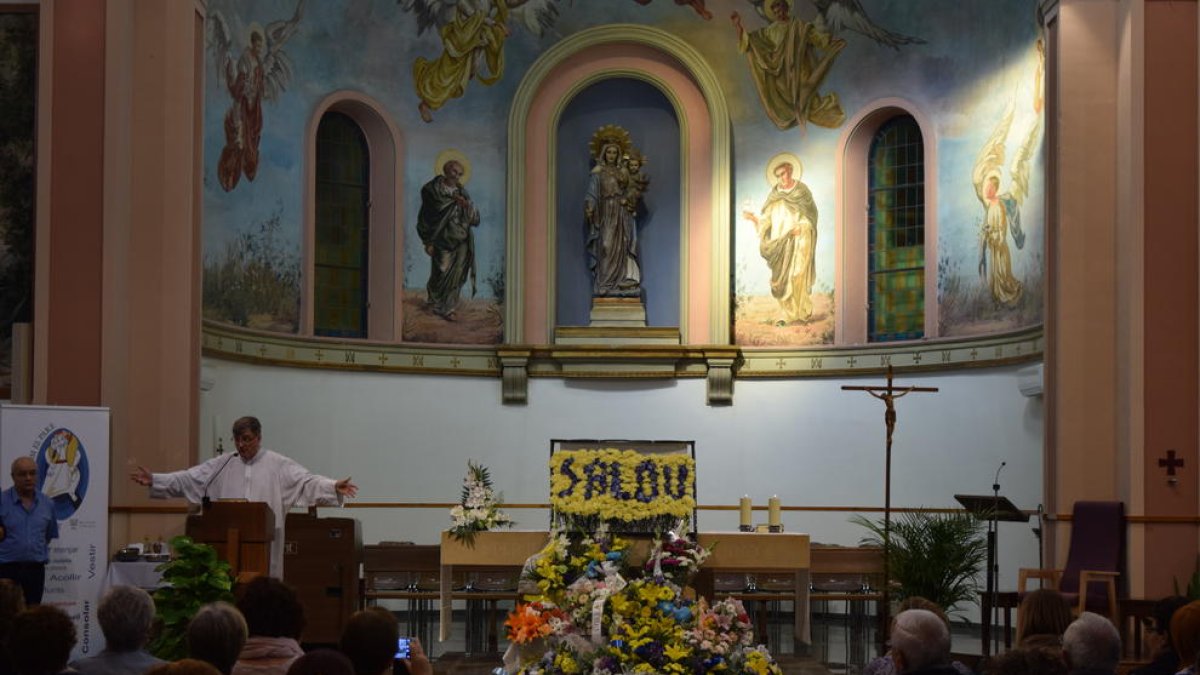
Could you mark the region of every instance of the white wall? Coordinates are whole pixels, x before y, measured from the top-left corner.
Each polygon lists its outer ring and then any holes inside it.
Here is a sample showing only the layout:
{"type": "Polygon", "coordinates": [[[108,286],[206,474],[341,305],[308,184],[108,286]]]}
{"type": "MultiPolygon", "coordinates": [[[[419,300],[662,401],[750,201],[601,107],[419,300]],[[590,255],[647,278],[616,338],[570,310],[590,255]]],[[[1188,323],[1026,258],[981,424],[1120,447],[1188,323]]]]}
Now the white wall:
{"type": "MultiPolygon", "coordinates": [[[[316,472],[336,477],[352,476],[360,488],[358,502],[456,502],[469,458],[486,464],[507,502],[546,503],[550,439],[590,438],[695,440],[700,505],[733,505],[746,493],[760,506],[777,493],[785,506],[883,506],[884,446],[883,404],[862,392],[841,392],[842,384],[878,384],[882,378],[738,380],[732,407],[706,406],[704,380],[620,381],[531,380],[528,406],[502,406],[499,379],[422,376],[263,367],[206,358],[204,365],[215,386],[202,397],[202,448],[210,448],[214,416],[227,438],[230,423],[243,413],[257,415],[264,425],[264,447],[281,450],[316,472]]],[[[897,378],[897,383],[940,387],[939,394],[912,394],[897,401],[898,421],[894,444],[892,504],[896,507],[956,507],[954,493],[989,494],[998,465],[1008,462],[1000,478],[1003,493],[1021,508],[1035,509],[1040,501],[1043,426],[1041,398],[1024,398],[1017,389],[1017,366],[897,378]]],[[[443,509],[356,509],[340,513],[361,519],[365,544],[394,539],[434,544],[450,520],[443,509]]],[[[863,529],[847,522],[848,513],[784,512],[786,530],[811,533],[814,542],[856,545],[863,529]]],[[[1030,524],[1001,524],[1001,589],[1015,588],[1017,567],[1037,567],[1037,548],[1030,524]]],[[[699,511],[702,530],[736,529],[737,511],[699,511]]],[[[520,529],[545,529],[549,515],[539,510],[512,510],[520,529]]]]}

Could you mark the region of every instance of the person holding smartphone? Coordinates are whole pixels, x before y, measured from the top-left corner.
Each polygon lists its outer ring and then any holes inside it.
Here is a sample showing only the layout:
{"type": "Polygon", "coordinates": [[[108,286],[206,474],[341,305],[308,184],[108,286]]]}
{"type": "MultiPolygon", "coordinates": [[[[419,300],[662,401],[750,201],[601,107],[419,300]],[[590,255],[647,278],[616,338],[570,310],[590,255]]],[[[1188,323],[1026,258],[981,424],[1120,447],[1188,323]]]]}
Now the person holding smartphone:
{"type": "Polygon", "coordinates": [[[401,636],[398,622],[391,612],[381,607],[370,607],[352,615],[346,622],[339,643],[339,649],[353,662],[355,675],[390,675],[394,671],[395,675],[401,675],[406,672],[412,675],[433,675],[433,669],[418,638],[401,636]]]}

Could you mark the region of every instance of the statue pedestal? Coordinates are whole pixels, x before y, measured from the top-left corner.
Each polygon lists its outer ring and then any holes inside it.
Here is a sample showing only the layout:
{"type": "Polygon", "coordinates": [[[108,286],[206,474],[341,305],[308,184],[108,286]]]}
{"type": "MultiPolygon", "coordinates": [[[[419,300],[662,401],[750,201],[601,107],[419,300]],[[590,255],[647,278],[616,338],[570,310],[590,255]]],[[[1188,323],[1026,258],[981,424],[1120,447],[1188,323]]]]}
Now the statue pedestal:
{"type": "Polygon", "coordinates": [[[646,327],[646,316],[645,307],[640,298],[604,297],[593,297],[590,315],[589,327],[646,327]]]}
{"type": "Polygon", "coordinates": [[[646,346],[681,345],[680,329],[672,327],[647,327],[645,306],[640,298],[606,297],[593,297],[589,326],[568,326],[555,328],[555,345],[625,346],[640,345],[646,346]]]}

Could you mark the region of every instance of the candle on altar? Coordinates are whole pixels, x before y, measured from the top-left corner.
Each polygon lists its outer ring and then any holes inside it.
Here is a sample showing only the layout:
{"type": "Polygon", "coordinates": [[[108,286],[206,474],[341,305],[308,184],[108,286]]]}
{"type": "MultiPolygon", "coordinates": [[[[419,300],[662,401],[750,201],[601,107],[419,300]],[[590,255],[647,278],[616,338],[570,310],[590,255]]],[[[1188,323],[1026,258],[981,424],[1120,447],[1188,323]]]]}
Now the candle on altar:
{"type": "Polygon", "coordinates": [[[768,505],[768,526],[777,526],[781,525],[781,507],[780,500],[777,495],[773,495],[769,500],[768,505]]]}
{"type": "Polygon", "coordinates": [[[740,520],[739,523],[743,528],[749,528],[752,524],[752,504],[751,499],[747,496],[743,496],[739,501],[740,520]]]}

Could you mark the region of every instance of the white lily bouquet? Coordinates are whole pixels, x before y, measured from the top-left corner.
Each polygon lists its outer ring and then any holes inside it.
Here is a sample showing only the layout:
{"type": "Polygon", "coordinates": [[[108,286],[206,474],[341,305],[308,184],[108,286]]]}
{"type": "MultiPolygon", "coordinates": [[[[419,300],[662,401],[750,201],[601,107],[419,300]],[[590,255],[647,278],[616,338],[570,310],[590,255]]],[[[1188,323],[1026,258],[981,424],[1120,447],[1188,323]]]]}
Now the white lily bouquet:
{"type": "Polygon", "coordinates": [[[514,521],[498,507],[503,498],[493,488],[489,472],[487,467],[468,461],[468,474],[464,479],[460,504],[453,507],[450,512],[454,524],[449,530],[450,535],[469,546],[473,546],[476,533],[504,527],[513,527],[514,521]]]}

